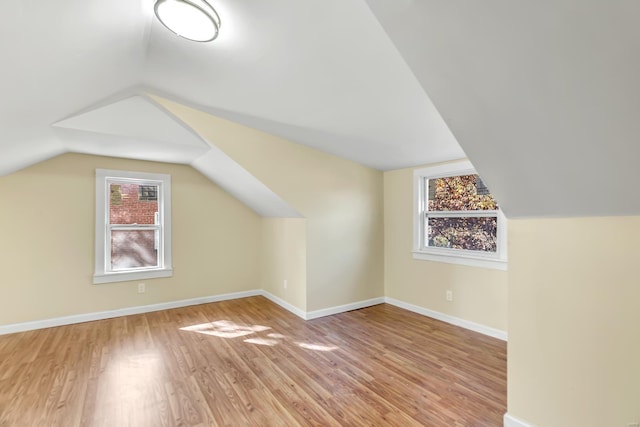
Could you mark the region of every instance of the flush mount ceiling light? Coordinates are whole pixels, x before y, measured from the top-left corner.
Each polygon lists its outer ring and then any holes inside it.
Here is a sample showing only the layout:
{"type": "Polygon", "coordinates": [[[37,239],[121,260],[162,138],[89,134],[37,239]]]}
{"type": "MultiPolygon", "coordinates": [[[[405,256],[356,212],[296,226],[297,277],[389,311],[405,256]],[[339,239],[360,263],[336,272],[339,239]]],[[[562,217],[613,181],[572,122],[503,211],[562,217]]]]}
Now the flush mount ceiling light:
{"type": "Polygon", "coordinates": [[[220,19],[218,14],[208,2],[204,0],[156,0],[154,8],[155,13],[160,22],[167,28],[178,36],[194,41],[203,42],[213,41],[218,35],[220,24],[220,19]]]}

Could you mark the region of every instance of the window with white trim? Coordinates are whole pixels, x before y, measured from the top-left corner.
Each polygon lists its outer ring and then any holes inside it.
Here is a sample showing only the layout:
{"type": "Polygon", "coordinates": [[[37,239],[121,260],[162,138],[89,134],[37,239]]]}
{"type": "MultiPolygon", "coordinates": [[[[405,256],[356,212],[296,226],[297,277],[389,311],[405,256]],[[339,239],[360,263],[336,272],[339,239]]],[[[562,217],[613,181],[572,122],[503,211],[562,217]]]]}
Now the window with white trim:
{"type": "Polygon", "coordinates": [[[94,284],[172,276],[171,237],[171,179],[170,175],[96,169],[96,219],[94,284]]]}
{"type": "Polygon", "coordinates": [[[413,258],[507,270],[506,246],[506,220],[493,196],[469,161],[465,161],[414,170],[414,243],[413,258]]]}

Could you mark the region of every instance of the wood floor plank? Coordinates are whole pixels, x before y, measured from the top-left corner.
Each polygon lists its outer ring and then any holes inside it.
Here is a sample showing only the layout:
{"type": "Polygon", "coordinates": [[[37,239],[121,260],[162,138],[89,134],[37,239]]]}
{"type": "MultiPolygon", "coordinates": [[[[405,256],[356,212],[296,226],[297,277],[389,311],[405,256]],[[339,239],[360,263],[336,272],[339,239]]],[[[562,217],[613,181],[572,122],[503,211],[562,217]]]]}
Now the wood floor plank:
{"type": "Polygon", "coordinates": [[[0,336],[0,427],[45,426],[121,427],[356,426],[501,426],[506,406],[506,343],[385,304],[305,322],[262,297],[253,297],[15,334],[0,336]]]}

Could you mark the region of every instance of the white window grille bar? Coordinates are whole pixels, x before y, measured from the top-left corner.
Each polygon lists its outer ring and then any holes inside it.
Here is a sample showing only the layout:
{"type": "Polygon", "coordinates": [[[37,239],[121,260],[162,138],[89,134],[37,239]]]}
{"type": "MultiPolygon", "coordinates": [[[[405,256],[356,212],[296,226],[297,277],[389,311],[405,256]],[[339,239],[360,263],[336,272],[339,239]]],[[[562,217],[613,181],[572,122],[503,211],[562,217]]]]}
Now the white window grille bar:
{"type": "Polygon", "coordinates": [[[123,224],[112,224],[108,225],[108,230],[118,230],[131,231],[154,230],[161,230],[159,225],[150,224],[146,225],[142,224],[133,224],[129,225],[123,224]]]}
{"type": "MultiPolygon", "coordinates": [[[[158,225],[158,227],[154,234],[154,250],[158,250],[159,246],[160,231],[160,227],[158,225]]],[[[159,225],[159,212],[155,212],[154,215],[154,224],[159,225]]]]}
{"type": "Polygon", "coordinates": [[[468,210],[466,211],[426,211],[425,213],[427,217],[437,218],[458,217],[498,217],[498,210],[468,210]]]}

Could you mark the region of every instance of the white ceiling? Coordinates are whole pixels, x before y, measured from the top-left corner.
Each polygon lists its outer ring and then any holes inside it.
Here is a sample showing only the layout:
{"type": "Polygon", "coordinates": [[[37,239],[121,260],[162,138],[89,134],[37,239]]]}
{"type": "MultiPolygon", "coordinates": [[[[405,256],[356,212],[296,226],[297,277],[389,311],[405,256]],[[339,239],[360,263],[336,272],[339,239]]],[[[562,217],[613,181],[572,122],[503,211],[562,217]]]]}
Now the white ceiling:
{"type": "Polygon", "coordinates": [[[176,37],[153,19],[153,0],[63,0],[48,2],[1,2],[0,51],[0,176],[66,151],[205,165],[207,158],[218,158],[213,148],[160,110],[145,94],[153,94],[383,170],[425,164],[468,156],[491,187],[508,216],[640,214],[640,197],[633,197],[640,174],[634,163],[640,154],[639,134],[640,86],[635,82],[640,70],[640,3],[634,0],[513,2],[504,0],[467,1],[457,0],[273,0],[265,3],[248,0],[210,0],[223,19],[219,38],[210,43],[195,43],[176,37]],[[144,131],[144,124],[161,120],[163,132],[144,131]],[[126,119],[135,116],[137,125],[126,119]]]}

